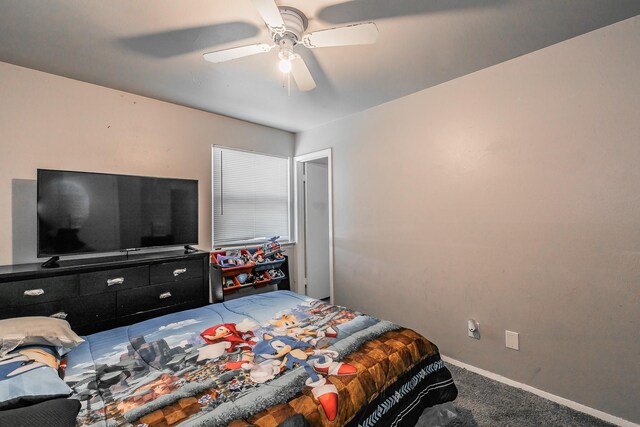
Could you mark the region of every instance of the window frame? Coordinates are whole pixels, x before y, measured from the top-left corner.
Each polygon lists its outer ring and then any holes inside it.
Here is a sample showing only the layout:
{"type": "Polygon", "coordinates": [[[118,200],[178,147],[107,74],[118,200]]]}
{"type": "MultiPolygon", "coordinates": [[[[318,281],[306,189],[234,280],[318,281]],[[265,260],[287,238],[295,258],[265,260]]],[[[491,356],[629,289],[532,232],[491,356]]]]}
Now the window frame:
{"type": "Polygon", "coordinates": [[[287,160],[287,225],[288,235],[286,239],[281,238],[277,240],[283,245],[290,245],[295,243],[295,238],[293,235],[294,230],[292,222],[293,215],[292,212],[292,195],[291,191],[292,187],[292,157],[290,156],[268,153],[216,144],[211,144],[211,157],[210,161],[211,169],[211,202],[210,206],[211,220],[211,243],[212,249],[223,249],[242,248],[257,245],[268,242],[271,236],[267,236],[262,239],[257,239],[219,243],[215,242],[215,215],[214,211],[215,203],[215,188],[214,181],[215,177],[214,158],[214,149],[238,151],[258,155],[278,158],[287,160]]]}

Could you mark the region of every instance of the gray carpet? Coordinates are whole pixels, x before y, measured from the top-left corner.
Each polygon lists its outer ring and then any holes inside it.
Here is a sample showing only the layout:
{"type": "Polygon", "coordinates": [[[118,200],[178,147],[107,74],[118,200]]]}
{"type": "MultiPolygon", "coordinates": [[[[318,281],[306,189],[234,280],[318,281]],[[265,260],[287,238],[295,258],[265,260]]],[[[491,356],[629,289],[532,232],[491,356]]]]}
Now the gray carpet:
{"type": "Polygon", "coordinates": [[[550,401],[525,391],[506,385],[453,365],[446,364],[452,374],[459,393],[457,399],[453,402],[459,416],[445,425],[448,427],[506,426],[515,427],[544,426],[581,427],[593,426],[598,427],[610,427],[614,425],[550,401]]]}

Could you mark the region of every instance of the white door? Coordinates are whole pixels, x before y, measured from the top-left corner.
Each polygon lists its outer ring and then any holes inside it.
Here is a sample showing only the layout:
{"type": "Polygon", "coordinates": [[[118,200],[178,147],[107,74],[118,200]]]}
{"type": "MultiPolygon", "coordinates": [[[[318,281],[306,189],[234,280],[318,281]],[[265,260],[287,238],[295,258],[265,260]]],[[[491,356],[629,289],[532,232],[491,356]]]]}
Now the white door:
{"type": "Polygon", "coordinates": [[[306,170],[305,201],[305,256],[307,286],[306,295],[318,299],[330,298],[330,269],[329,260],[330,254],[329,243],[329,212],[328,167],[326,158],[318,161],[310,161],[303,164],[306,170]]]}

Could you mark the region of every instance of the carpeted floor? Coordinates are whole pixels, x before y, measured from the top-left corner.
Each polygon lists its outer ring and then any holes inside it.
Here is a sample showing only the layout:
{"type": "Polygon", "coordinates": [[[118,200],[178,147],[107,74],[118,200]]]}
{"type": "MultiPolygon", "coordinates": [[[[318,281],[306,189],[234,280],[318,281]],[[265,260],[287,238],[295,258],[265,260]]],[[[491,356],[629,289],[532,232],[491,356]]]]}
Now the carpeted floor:
{"type": "Polygon", "coordinates": [[[530,393],[498,382],[450,364],[446,364],[452,374],[459,391],[457,399],[453,402],[459,416],[448,423],[446,427],[508,426],[513,427],[545,426],[580,427],[612,427],[613,425],[598,419],[550,401],[530,393]]]}

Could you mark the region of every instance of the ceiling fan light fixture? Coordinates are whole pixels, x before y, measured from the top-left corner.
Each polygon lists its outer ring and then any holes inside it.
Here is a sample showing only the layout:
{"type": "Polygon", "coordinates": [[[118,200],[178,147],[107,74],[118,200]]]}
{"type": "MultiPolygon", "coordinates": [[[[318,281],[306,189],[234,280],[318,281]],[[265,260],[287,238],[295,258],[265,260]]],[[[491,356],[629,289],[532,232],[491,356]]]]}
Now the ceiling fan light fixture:
{"type": "Polygon", "coordinates": [[[292,66],[290,59],[280,59],[278,66],[280,71],[285,74],[287,74],[291,72],[292,66]]]}
{"type": "Polygon", "coordinates": [[[294,42],[288,37],[283,37],[278,41],[279,49],[278,56],[280,60],[278,65],[281,72],[286,74],[290,72],[292,67],[291,60],[293,57],[293,50],[294,42]]]}

